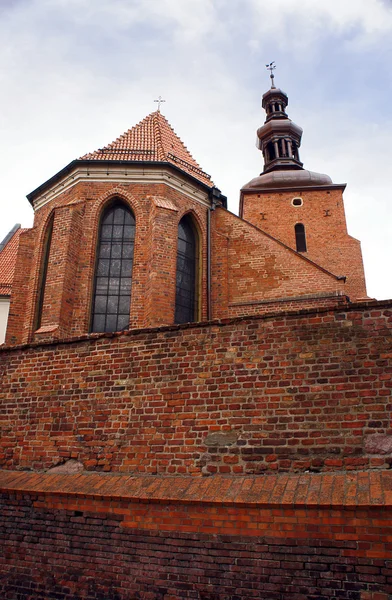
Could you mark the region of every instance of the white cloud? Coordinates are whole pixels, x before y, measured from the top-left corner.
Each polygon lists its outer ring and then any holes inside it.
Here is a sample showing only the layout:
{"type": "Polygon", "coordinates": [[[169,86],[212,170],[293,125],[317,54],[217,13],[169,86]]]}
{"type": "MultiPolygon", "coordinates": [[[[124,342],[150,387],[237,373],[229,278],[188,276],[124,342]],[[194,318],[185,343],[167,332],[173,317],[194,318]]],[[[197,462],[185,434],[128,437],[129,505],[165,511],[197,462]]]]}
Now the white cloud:
{"type": "Polygon", "coordinates": [[[346,31],[351,31],[355,38],[360,38],[363,42],[368,37],[392,31],[392,10],[391,5],[381,0],[276,0],[269,2],[262,0],[249,0],[255,16],[253,23],[254,29],[265,35],[272,35],[276,44],[283,48],[295,45],[309,50],[309,45],[332,30],[336,34],[346,31]]]}
{"type": "Polygon", "coordinates": [[[93,0],[35,0],[35,4],[39,7],[45,6],[46,10],[66,14],[66,18],[80,24],[85,23],[96,24],[101,28],[113,27],[119,30],[125,30],[144,23],[155,26],[161,30],[172,28],[172,35],[182,41],[191,41],[207,36],[216,24],[217,18],[213,0],[93,0]]]}
{"type": "Polygon", "coordinates": [[[290,116],[304,128],[303,156],[306,168],[329,173],[335,181],[348,181],[347,211],[350,233],[363,240],[372,296],[392,296],[392,287],[387,278],[380,277],[381,251],[392,260],[392,244],[388,226],[391,210],[388,164],[392,124],[385,119],[385,108],[389,101],[386,78],[376,92],[367,83],[368,65],[359,78],[350,79],[357,90],[350,89],[350,82],[331,100],[336,51],[342,51],[342,68],[354,72],[363,61],[371,62],[380,50],[386,63],[391,43],[385,34],[392,28],[390,4],[374,0],[131,0],[17,0],[4,7],[0,25],[0,117],[2,189],[0,200],[0,240],[16,221],[31,225],[31,212],[24,195],[54,174],[71,160],[108,142],[156,108],[153,101],[160,93],[167,101],[162,110],[199,162],[229,198],[231,210],[237,210],[240,187],[262,171],[262,155],[254,147],[255,132],[263,120],[259,97],[269,84],[264,64],[275,57],[279,65],[278,81],[290,94],[290,116]],[[379,40],[375,56],[364,51],[362,41],[379,40]],[[356,38],[358,62],[346,48],[356,38]],[[333,40],[335,56],[330,60],[328,41],[333,40]],[[311,77],[302,70],[302,61],[311,67],[311,77]],[[369,106],[383,106],[383,111],[369,110],[369,106]]]}

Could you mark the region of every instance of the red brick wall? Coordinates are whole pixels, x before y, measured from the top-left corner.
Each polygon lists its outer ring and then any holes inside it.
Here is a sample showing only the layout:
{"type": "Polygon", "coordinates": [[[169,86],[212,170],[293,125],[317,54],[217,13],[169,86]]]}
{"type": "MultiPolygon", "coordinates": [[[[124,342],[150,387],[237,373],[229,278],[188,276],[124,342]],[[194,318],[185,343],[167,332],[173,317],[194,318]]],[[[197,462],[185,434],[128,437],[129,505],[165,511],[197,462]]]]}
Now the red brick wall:
{"type": "Polygon", "coordinates": [[[56,327],[56,337],[65,337],[69,332],[69,328],[73,318],[73,299],[77,293],[76,284],[77,280],[78,258],[82,252],[83,223],[84,209],[83,205],[78,204],[61,207],[56,209],[50,248],[41,322],[43,328],[56,327]]]}
{"type": "MultiPolygon", "coordinates": [[[[34,228],[20,233],[19,245],[12,288],[12,294],[8,319],[6,335],[6,339],[7,343],[12,343],[12,339],[22,342],[27,340],[34,316],[34,313],[31,308],[33,301],[33,293],[34,287],[31,278],[31,274],[34,270],[34,261],[39,260],[36,251],[36,233],[34,228]],[[17,334],[13,339],[10,333],[15,331],[17,334]]],[[[39,267],[36,267],[37,277],[39,273],[39,267]]]]}
{"type": "Polygon", "coordinates": [[[321,309],[189,326],[181,326],[108,335],[93,335],[85,340],[0,350],[1,404],[0,439],[0,467],[45,469],[69,458],[79,459],[90,470],[199,475],[212,473],[255,474],[270,470],[293,471],[374,468],[389,468],[391,460],[391,391],[392,387],[391,346],[392,305],[386,301],[333,309],[321,309]]]}
{"type": "Polygon", "coordinates": [[[91,302],[93,291],[95,256],[100,216],[106,203],[116,196],[122,198],[129,206],[135,215],[136,229],[131,306],[131,327],[143,327],[174,323],[175,278],[178,222],[185,212],[191,212],[198,226],[203,259],[200,264],[202,285],[201,306],[201,319],[207,315],[206,285],[206,208],[199,203],[163,184],[135,184],[95,183],[80,183],[38,210],[35,215],[34,228],[30,233],[33,255],[27,256],[22,247],[18,267],[23,273],[23,277],[16,278],[11,301],[10,318],[7,334],[7,344],[25,343],[33,339],[70,337],[89,332],[91,302]],[[38,294],[39,272],[42,259],[44,234],[50,214],[54,209],[55,217],[42,319],[43,334],[35,334],[33,324],[38,294]],[[24,304],[24,310],[20,310],[21,300],[24,304]],[[172,209],[164,208],[165,203],[172,209]]]}
{"type": "MultiPolygon", "coordinates": [[[[122,184],[93,182],[79,183],[36,211],[34,227],[29,234],[29,253],[21,246],[18,269],[23,275],[16,276],[11,302],[7,344],[25,343],[33,340],[52,339],[83,335],[89,331],[99,219],[105,206],[115,196],[120,197],[133,211],[136,221],[136,229],[130,319],[130,328],[140,328],[170,324],[174,322],[175,284],[178,222],[187,212],[191,212],[200,237],[200,320],[207,319],[207,207],[163,184],[122,184]],[[40,331],[33,331],[46,229],[51,214],[55,216],[40,331]]],[[[281,299],[304,297],[304,307],[310,307],[309,297],[353,293],[353,284],[348,285],[289,248],[293,245],[292,236],[287,236],[287,217],[291,212],[276,206],[277,199],[268,197],[271,207],[271,217],[266,221],[258,222],[259,199],[247,198],[244,215],[258,226],[268,223],[273,235],[279,234],[287,246],[223,209],[216,209],[212,215],[212,317],[219,318],[268,312],[272,309],[260,303],[274,302],[274,310],[281,310],[281,299]],[[285,215],[280,223],[276,215],[285,215]]],[[[339,210],[340,230],[324,232],[324,222],[332,222],[331,218],[323,219],[312,207],[310,219],[312,227],[320,229],[318,237],[309,232],[309,251],[306,255],[338,275],[344,274],[348,264],[358,281],[364,278],[358,243],[346,234],[342,203],[339,210]]],[[[292,209],[306,211],[312,204],[307,198],[304,207],[292,209]]],[[[352,297],[365,294],[357,290],[352,297]]],[[[286,197],[278,201],[289,202],[286,197]]]]}
{"type": "Polygon", "coordinates": [[[348,600],[388,600],[392,592],[392,550],[391,473],[370,473],[249,477],[213,477],[205,479],[144,477],[136,478],[95,475],[41,475],[0,472],[0,532],[2,543],[0,558],[0,593],[2,598],[75,600],[80,599],[129,600],[174,600],[181,598],[212,600],[241,600],[245,598],[261,598],[265,600],[299,600],[340,598],[348,600]]]}
{"type": "MultiPolygon", "coordinates": [[[[214,212],[213,229],[213,318],[221,318],[238,315],[238,305],[242,306],[240,314],[264,313],[264,308],[261,303],[257,312],[255,308],[257,303],[301,296],[305,297],[336,294],[345,290],[344,282],[323,270],[250,224],[224,209],[218,209],[214,212]],[[254,305],[246,311],[245,303],[254,305]]],[[[276,309],[279,310],[280,303],[276,303],[276,309]]]]}
{"type": "Polygon", "coordinates": [[[340,189],[326,190],[304,190],[299,192],[285,191],[245,193],[243,199],[243,218],[275,237],[296,250],[294,227],[296,223],[303,223],[306,230],[307,249],[306,256],[336,275],[343,275],[347,277],[346,292],[354,302],[357,299],[366,297],[366,288],[360,244],[358,240],[348,235],[346,223],[342,193],[340,189]],[[293,206],[291,202],[294,197],[302,197],[303,205],[299,207],[293,206]],[[327,211],[330,216],[325,216],[327,211]]]}

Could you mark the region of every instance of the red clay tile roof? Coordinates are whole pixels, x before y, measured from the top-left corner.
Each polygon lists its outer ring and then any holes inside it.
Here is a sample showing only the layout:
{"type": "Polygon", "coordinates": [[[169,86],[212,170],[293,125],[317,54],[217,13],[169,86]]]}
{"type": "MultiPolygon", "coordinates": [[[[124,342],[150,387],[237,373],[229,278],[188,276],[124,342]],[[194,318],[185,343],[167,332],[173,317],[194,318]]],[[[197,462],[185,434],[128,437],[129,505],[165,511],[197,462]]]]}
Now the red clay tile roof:
{"type": "Polygon", "coordinates": [[[166,119],[160,112],[156,111],[147,116],[139,123],[127,131],[110,144],[94,152],[82,156],[80,160],[113,160],[167,162],[172,164],[210,187],[214,185],[209,175],[202,170],[181,140],[174,131],[166,119]]]}
{"type": "Polygon", "coordinates": [[[0,296],[10,296],[11,294],[13,280],[19,243],[20,234],[28,229],[19,228],[0,252],[0,296]]]}

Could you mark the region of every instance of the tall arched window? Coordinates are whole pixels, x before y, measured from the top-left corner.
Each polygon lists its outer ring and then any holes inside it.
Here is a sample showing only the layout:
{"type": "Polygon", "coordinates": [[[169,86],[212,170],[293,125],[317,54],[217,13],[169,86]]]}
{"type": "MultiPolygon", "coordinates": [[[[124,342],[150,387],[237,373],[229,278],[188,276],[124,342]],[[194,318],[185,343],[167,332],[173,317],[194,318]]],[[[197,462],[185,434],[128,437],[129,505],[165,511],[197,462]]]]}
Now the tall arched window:
{"type": "Polygon", "coordinates": [[[135,228],[135,220],[133,214],[120,200],[116,200],[104,212],[101,220],[97,253],[91,327],[91,332],[105,332],[120,331],[129,327],[133,259],[135,228]]]}
{"type": "Polygon", "coordinates": [[[306,239],[305,226],[301,223],[296,223],[295,228],[296,248],[297,252],[306,252],[307,250],[306,239]]]}
{"type": "Polygon", "coordinates": [[[195,321],[197,319],[198,305],[197,289],[198,269],[198,242],[196,230],[190,216],[187,215],[181,219],[178,228],[177,263],[176,278],[176,290],[175,323],[183,323],[195,321]]]}
{"type": "Polygon", "coordinates": [[[44,239],[42,256],[39,277],[38,290],[34,323],[34,330],[38,330],[41,326],[42,318],[44,297],[49,259],[54,221],[54,213],[53,213],[46,228],[44,239]]]}

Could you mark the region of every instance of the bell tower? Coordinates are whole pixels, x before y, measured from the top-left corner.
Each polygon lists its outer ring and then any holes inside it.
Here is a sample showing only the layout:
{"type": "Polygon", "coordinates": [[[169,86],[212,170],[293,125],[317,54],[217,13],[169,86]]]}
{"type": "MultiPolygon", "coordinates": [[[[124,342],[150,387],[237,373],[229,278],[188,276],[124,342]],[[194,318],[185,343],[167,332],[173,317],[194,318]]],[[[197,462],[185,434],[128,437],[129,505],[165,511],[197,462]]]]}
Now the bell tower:
{"type": "Polygon", "coordinates": [[[333,274],[346,280],[347,295],[354,301],[367,297],[360,242],[348,234],[344,209],[343,194],[347,184],[334,184],[328,175],[309,171],[305,169],[299,155],[303,132],[302,128],[295,124],[287,115],[288,97],[286,93],[275,86],[274,71],[275,65],[272,63],[266,67],[271,71],[271,88],[262,96],[262,106],[266,114],[265,122],[257,131],[257,147],[262,153],[264,163],[263,172],[242,187],[240,199],[240,216],[257,227],[333,274]]]}

